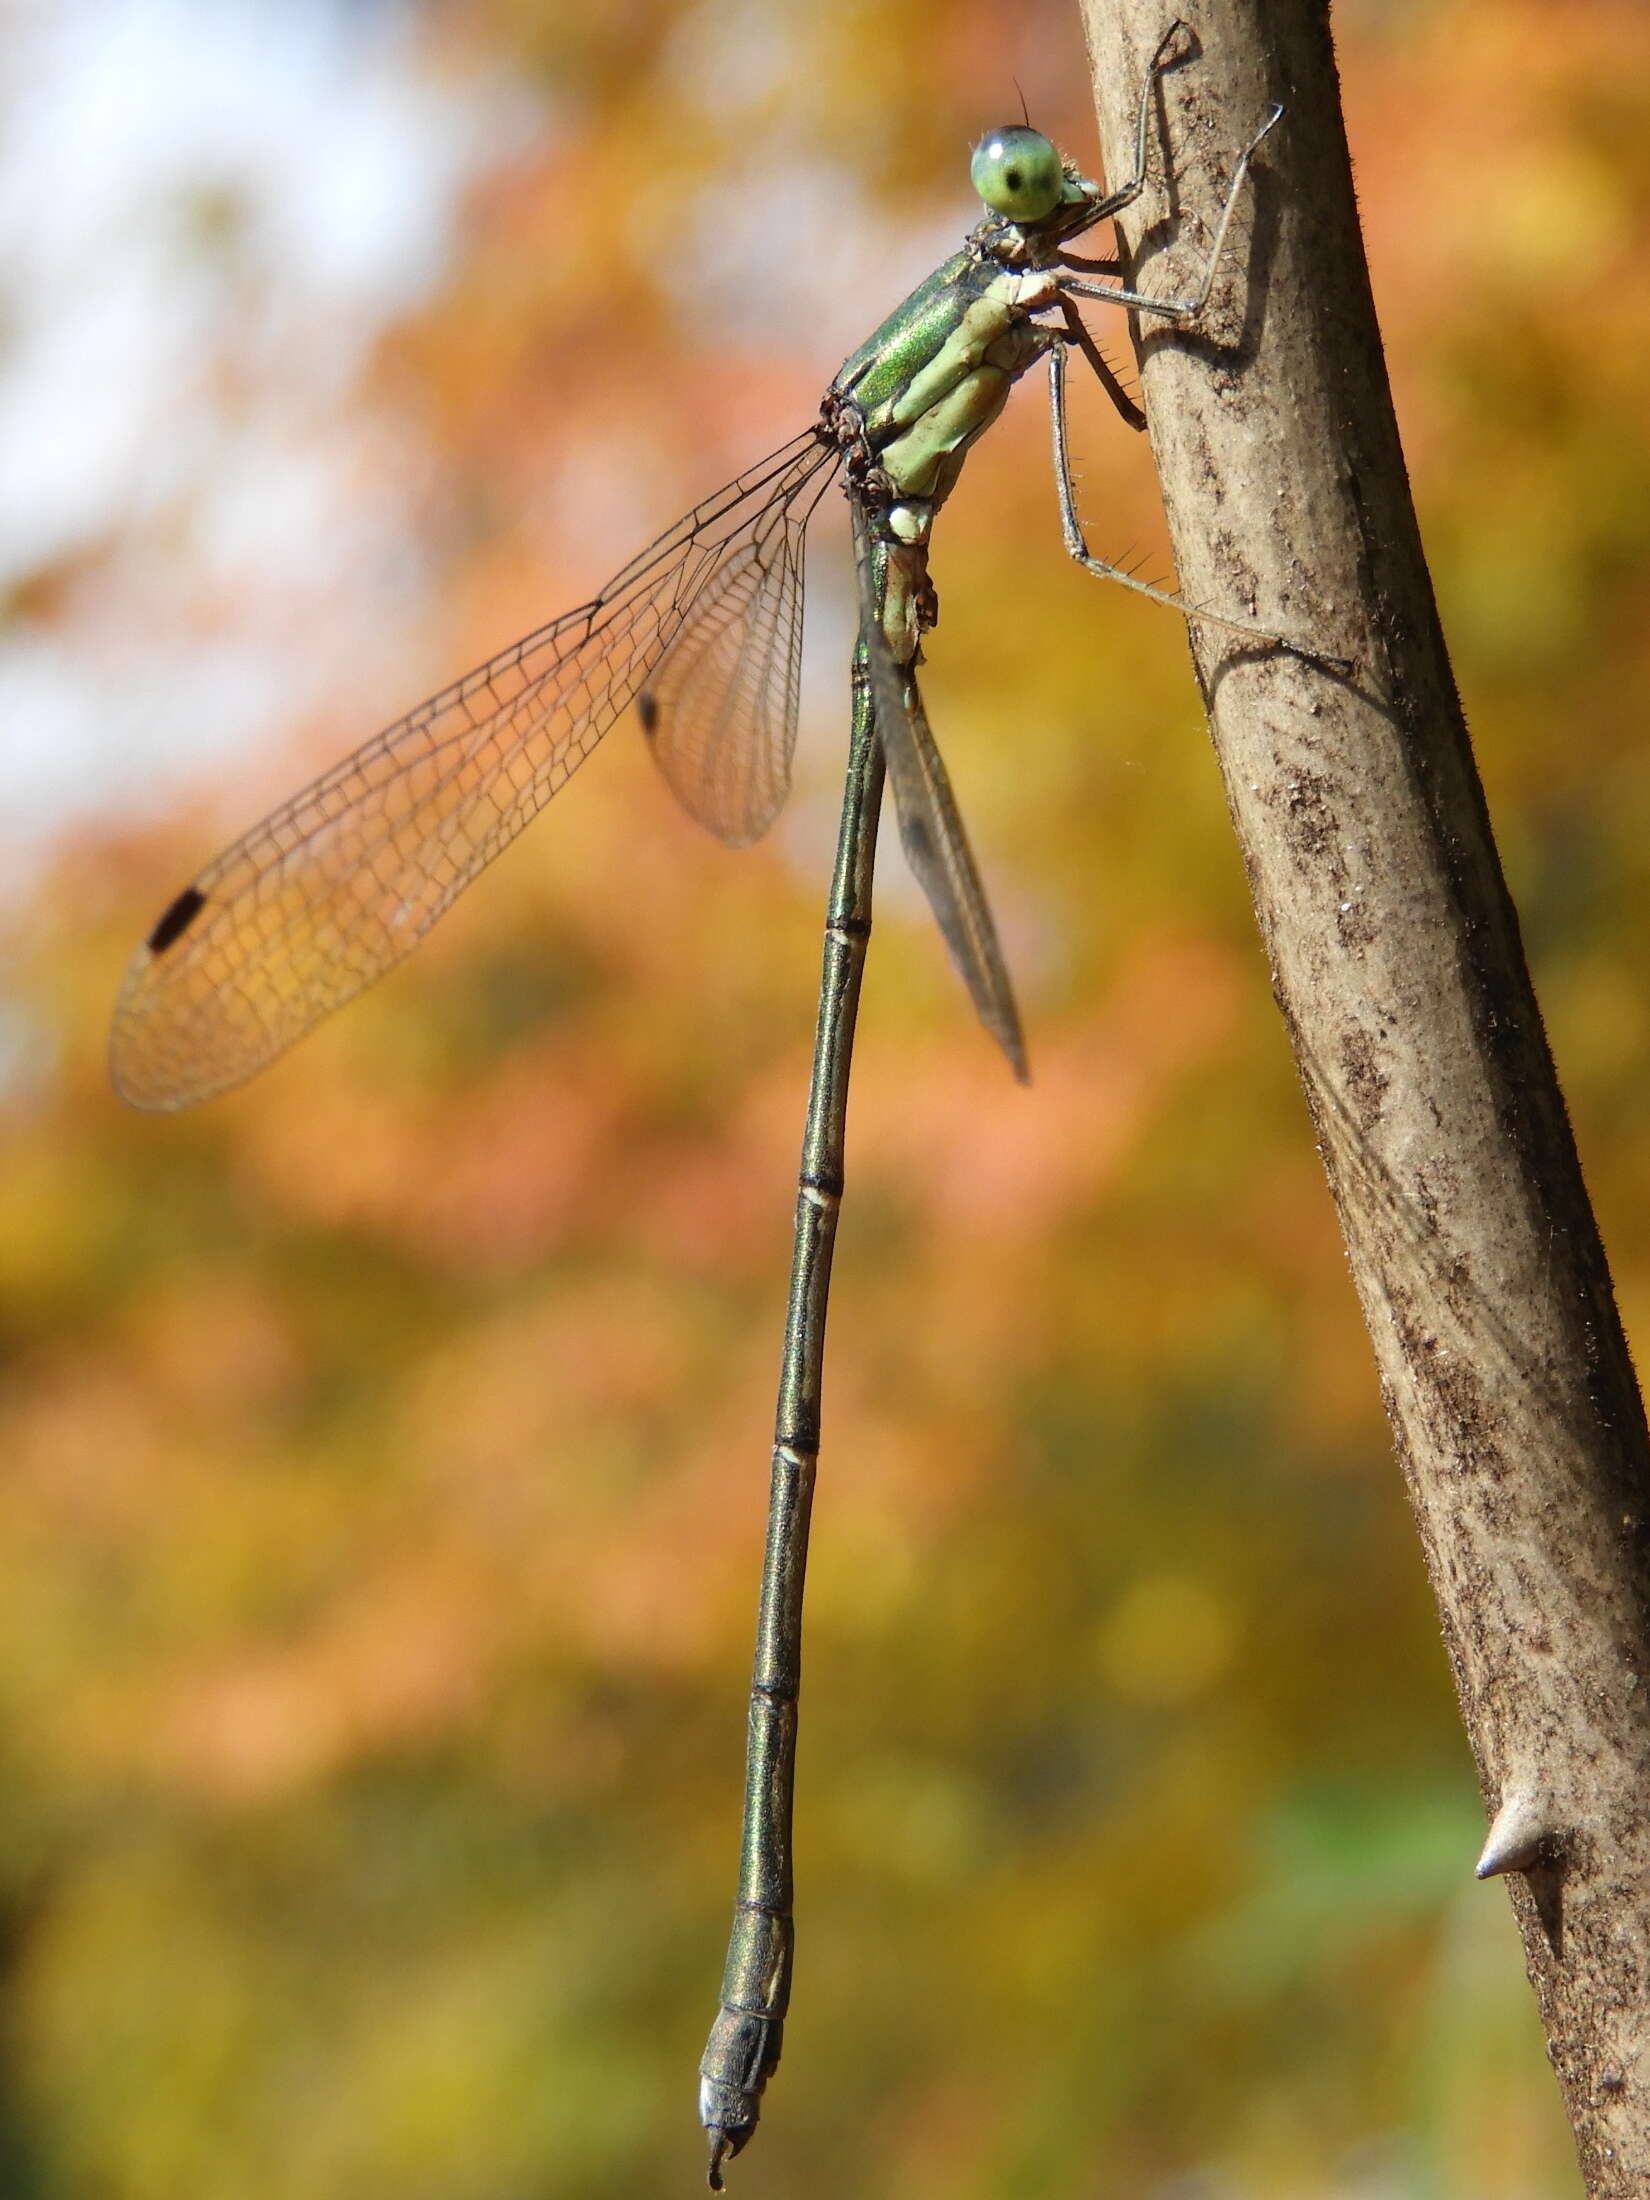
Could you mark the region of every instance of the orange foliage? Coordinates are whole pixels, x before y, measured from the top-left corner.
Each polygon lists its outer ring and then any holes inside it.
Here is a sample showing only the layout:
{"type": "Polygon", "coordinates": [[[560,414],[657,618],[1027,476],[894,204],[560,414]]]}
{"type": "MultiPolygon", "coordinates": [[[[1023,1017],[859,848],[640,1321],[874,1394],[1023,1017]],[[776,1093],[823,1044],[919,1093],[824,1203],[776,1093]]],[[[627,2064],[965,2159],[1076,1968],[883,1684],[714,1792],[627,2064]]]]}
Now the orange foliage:
{"type": "MultiPolygon", "coordinates": [[[[438,289],[389,321],[337,408],[361,424],[353,498],[407,501],[411,581],[389,551],[360,580],[372,687],[304,711],[279,759],[225,766],[213,816],[79,833],[23,912],[0,1220],[0,1669],[10,1753],[12,2136],[34,2189],[260,2199],[683,2190],[697,2172],[690,2095],[731,1882],[744,1678],[845,673],[842,604],[822,558],[796,807],[762,850],[731,858],[675,815],[626,728],[408,968],[246,1092],[174,1123],[123,1118],[101,1082],[100,1023],[126,948],[233,820],[441,680],[576,599],[658,526],[805,420],[840,355],[969,215],[962,152],[1022,84],[1035,117],[1089,157],[1075,29],[1065,9],[583,10],[458,0],[428,10],[421,68],[458,85],[491,70],[537,120],[481,167],[438,289]]],[[[803,1747],[799,1998],[751,2189],[837,2192],[852,2132],[870,2120],[856,2193],[1151,2191],[1198,2171],[1236,2195],[1374,2188],[1565,2193],[1571,2174],[1501,1901],[1469,1885],[1478,1808],[1353,1306],[1171,620],[1096,590],[1061,559],[1036,396],[1025,392],[944,517],[930,699],[1022,979],[1034,1083],[1017,1091],[971,1021],[888,844],[864,1018],[832,1330],[803,1747]]],[[[1400,412],[1455,656],[1630,1322],[1650,1319],[1641,1096],[1650,1080],[1650,781],[1642,725],[1650,635],[1650,17],[1633,5],[1457,0],[1441,8],[1340,10],[1348,119],[1400,412]]],[[[1108,552],[1161,543],[1144,453],[1085,415],[1085,501],[1108,552]]],[[[72,643],[90,580],[58,573],[13,614],[72,643]]],[[[129,584],[115,540],[88,567],[129,584]]]]}

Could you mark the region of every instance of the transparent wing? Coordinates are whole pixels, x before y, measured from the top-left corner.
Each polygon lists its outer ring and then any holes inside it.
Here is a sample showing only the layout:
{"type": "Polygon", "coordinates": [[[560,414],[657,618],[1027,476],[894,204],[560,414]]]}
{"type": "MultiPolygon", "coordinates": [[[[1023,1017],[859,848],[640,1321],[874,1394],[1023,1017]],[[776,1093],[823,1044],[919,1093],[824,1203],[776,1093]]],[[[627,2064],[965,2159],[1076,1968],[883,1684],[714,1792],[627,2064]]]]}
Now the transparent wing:
{"type": "Polygon", "coordinates": [[[703,603],[726,591],[726,574],[763,573],[775,555],[794,565],[802,529],[840,456],[810,429],[696,508],[628,565],[595,599],[546,626],[414,710],[288,801],[229,848],[169,905],[130,964],[116,1007],[111,1040],[111,1072],[120,1095],[142,1109],[174,1109],[239,1083],[406,955],[456,897],[563,785],[653,673],[703,603]]]}
{"type": "Polygon", "coordinates": [[[666,781],[689,814],[727,845],[740,846],[760,837],[773,822],[788,792],[795,739],[802,634],[805,527],[813,506],[810,500],[777,514],[777,526],[747,541],[706,584],[638,699],[646,732],[666,781]]]}
{"type": "Polygon", "coordinates": [[[907,859],[931,907],[952,958],[985,1028],[1001,1044],[1018,1079],[1026,1081],[1028,1070],[1019,1012],[989,907],[947,773],[926,718],[913,668],[899,665],[883,631],[870,563],[856,522],[862,641],[867,655],[876,721],[907,859]]]}

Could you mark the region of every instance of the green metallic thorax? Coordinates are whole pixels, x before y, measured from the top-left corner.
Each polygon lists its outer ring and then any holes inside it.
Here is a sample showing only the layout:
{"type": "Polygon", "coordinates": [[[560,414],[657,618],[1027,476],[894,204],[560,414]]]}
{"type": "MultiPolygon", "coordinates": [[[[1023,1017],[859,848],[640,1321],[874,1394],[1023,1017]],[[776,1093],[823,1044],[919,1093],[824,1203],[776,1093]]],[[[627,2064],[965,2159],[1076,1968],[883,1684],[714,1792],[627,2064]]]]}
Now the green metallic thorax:
{"type": "Polygon", "coordinates": [[[1051,335],[1027,317],[1054,301],[1058,287],[1047,269],[1009,267],[967,246],[935,270],[845,363],[832,385],[833,394],[852,403],[862,422],[864,438],[897,497],[919,499],[936,508],[953,487],[968,448],[999,415],[1013,382],[1047,350],[1051,335]]]}
{"type": "Polygon", "coordinates": [[[880,513],[875,529],[880,548],[877,594],[883,629],[897,665],[908,668],[919,658],[921,634],[937,618],[937,602],[927,568],[927,546],[934,515],[956,483],[969,448],[1000,414],[1014,381],[1047,352],[1054,335],[1029,317],[1057,299],[1058,280],[1045,266],[1011,266],[984,247],[980,234],[933,272],[845,363],[832,385],[827,407],[837,433],[860,462],[859,486],[880,513]]]}
{"type": "Polygon", "coordinates": [[[946,343],[985,270],[975,255],[965,246],[928,275],[844,363],[831,386],[852,398],[869,420],[875,416],[946,343]]]}

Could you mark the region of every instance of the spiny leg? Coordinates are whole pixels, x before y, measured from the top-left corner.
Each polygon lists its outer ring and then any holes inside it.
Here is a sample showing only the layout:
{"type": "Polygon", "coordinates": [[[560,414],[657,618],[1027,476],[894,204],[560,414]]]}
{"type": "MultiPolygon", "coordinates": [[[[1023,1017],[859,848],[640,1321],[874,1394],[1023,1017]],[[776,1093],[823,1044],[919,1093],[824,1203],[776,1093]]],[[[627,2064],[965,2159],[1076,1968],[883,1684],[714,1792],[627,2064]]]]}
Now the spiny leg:
{"type": "MultiPolygon", "coordinates": [[[[1144,431],[1147,424],[1145,415],[1125,389],[1069,298],[1062,295],[1057,301],[1072,341],[1077,345],[1117,411],[1127,424],[1137,431],[1144,431]]],[[[1118,263],[1095,263],[1114,266],[1118,263]]]]}
{"type": "Polygon", "coordinates": [[[1131,307],[1174,321],[1196,320],[1209,300],[1237,197],[1259,144],[1282,117],[1285,109],[1278,104],[1237,158],[1198,291],[1187,299],[1168,299],[1155,297],[1123,287],[1097,284],[1074,277],[1061,279],[1061,291],[1131,307]]]}
{"type": "Polygon", "coordinates": [[[1058,332],[1051,332],[1055,338],[1049,353],[1052,432],[1056,482],[1065,545],[1072,558],[1094,576],[1111,580],[1196,620],[1282,648],[1333,673],[1344,675],[1352,670],[1348,662],[1315,649],[1257,623],[1225,616],[1195,605],[1091,554],[1077,512],[1070,463],[1065,404],[1065,352],[1068,339],[1058,332]]]}
{"type": "MultiPolygon", "coordinates": [[[[1134,168],[1132,177],[1098,202],[1087,226],[1112,216],[1132,203],[1141,194],[1146,177],[1151,92],[1159,78],[1171,64],[1174,57],[1171,50],[1183,36],[1189,36],[1189,26],[1177,18],[1165,33],[1144,73],[1138,102],[1134,168]]],[[[1108,263],[1087,261],[1068,254],[1062,256],[1072,266],[1086,268],[1093,272],[1105,271],[1108,263]]]]}

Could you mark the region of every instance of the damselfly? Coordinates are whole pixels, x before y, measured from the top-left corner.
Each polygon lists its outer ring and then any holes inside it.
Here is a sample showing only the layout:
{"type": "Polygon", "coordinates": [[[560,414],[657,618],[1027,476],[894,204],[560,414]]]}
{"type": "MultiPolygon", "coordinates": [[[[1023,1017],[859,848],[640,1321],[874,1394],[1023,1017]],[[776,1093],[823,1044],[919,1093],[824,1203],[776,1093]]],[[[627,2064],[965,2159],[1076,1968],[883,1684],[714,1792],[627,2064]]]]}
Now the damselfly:
{"type": "Polygon", "coordinates": [[[971,175],[987,217],[842,367],[810,428],[692,511],[621,571],[602,592],[421,705],[276,810],[199,874],[163,912],[130,966],[114,1016],[111,1065],[117,1090],[138,1108],[172,1110],[240,1083],[407,954],[460,892],[552,797],[631,703],[667,781],[689,813],[727,844],[763,834],[786,799],[796,725],[805,528],[827,485],[840,474],[852,512],[859,599],[846,788],[826,923],[823,977],[799,1183],[753,1682],[739,1888],[720,2004],[700,2072],[712,2187],[754,2129],[765,2082],[778,2062],[793,1959],[791,1829],[803,1580],[817,1455],[827,1293],[844,1172],[845,1110],[885,768],[905,849],[979,1015],[1021,1079],[1027,1074],[1020,1020],[989,909],[916,683],[923,638],[938,616],[927,564],[931,527],[972,445],[1000,413],[1012,384],[1041,359],[1050,371],[1056,484],[1066,548],[1081,565],[1214,624],[1334,664],[1254,623],[1193,608],[1090,554],[1078,521],[1065,433],[1066,354],[1078,349],[1132,427],[1145,422],[1097,349],[1072,301],[1091,297],[1185,324],[1203,311],[1250,158],[1283,111],[1276,107],[1235,160],[1200,281],[1187,297],[1151,297],[1125,286],[1118,258],[1079,258],[1068,241],[1133,203],[1144,189],[1152,88],[1189,39],[1177,22],[1161,42],[1139,90],[1132,177],[1107,194],[1027,125],[991,130],[974,149],[971,175]]]}

